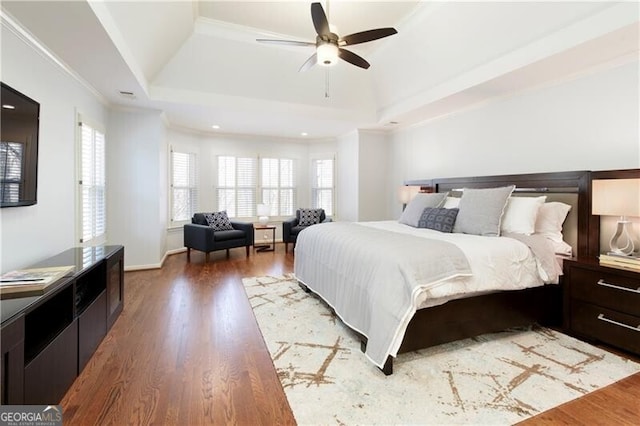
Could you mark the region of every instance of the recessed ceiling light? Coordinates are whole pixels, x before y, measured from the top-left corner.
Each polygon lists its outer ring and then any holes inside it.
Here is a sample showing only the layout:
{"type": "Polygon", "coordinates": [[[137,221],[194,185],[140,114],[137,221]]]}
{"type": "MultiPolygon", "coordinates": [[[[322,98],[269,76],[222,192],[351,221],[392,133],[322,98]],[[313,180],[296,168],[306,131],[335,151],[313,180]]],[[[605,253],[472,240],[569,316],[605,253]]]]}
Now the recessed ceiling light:
{"type": "Polygon", "coordinates": [[[306,136],[309,134],[305,132],[303,132],[302,131],[301,136],[306,136]]]}
{"type": "Polygon", "coordinates": [[[212,125],[211,127],[214,129],[220,129],[220,126],[218,125],[212,125]]]}
{"type": "Polygon", "coordinates": [[[10,109],[11,110],[15,109],[15,106],[8,104],[4,104],[3,103],[2,108],[6,109],[10,109]]]}

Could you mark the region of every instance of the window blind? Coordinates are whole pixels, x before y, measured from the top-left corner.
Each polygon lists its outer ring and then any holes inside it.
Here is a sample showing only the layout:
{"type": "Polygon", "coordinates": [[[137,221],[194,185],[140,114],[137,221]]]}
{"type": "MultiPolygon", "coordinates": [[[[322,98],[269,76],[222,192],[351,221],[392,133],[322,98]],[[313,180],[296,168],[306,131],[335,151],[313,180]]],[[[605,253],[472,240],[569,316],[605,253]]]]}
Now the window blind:
{"type": "Polygon", "coordinates": [[[79,192],[81,215],[80,242],[84,244],[91,243],[99,244],[104,242],[106,233],[106,191],[105,168],[105,138],[104,134],[85,122],[80,122],[80,169],[79,192]]]}
{"type": "Polygon", "coordinates": [[[195,153],[190,153],[171,151],[171,189],[172,193],[171,200],[172,222],[189,221],[197,209],[198,203],[197,170],[197,158],[195,153]]]}
{"type": "Polygon", "coordinates": [[[335,190],[334,185],[334,159],[314,159],[312,162],[312,207],[317,208],[323,208],[327,216],[333,216],[334,212],[334,194],[335,190]]]}
{"type": "Polygon", "coordinates": [[[261,158],[261,182],[262,202],[270,206],[270,216],[289,216],[293,214],[296,201],[295,170],[294,160],[290,159],[266,158],[261,158]]]}
{"type": "Polygon", "coordinates": [[[218,156],[218,177],[217,198],[219,210],[226,210],[229,217],[254,217],[256,213],[257,175],[257,159],[249,157],[218,156]]]}

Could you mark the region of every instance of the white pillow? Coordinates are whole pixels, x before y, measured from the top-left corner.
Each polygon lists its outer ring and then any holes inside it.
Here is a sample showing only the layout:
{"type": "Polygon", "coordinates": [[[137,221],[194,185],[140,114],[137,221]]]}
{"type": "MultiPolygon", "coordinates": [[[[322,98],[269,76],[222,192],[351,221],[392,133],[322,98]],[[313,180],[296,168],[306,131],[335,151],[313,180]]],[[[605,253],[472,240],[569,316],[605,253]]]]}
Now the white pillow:
{"type": "Polygon", "coordinates": [[[535,225],[535,233],[540,234],[557,243],[563,243],[562,226],[571,208],[570,205],[560,202],[549,202],[542,205],[539,210],[535,225]]]}
{"type": "Polygon", "coordinates": [[[459,197],[455,197],[447,196],[444,204],[442,207],[447,209],[456,208],[458,207],[460,202],[460,198],[459,197]]]}
{"type": "Polygon", "coordinates": [[[536,219],[540,208],[546,200],[546,196],[538,197],[510,197],[507,202],[505,209],[504,215],[501,222],[501,231],[505,232],[529,235],[533,234],[535,230],[536,219]]]}

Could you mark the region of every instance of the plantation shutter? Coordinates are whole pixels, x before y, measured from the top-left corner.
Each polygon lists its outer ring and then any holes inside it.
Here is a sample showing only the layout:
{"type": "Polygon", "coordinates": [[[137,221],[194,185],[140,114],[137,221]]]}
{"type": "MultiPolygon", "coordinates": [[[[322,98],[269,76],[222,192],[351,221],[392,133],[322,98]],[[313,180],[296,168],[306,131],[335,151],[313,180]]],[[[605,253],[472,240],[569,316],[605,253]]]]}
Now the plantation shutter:
{"type": "Polygon", "coordinates": [[[295,183],[294,159],[261,158],[261,178],[262,202],[270,206],[270,216],[289,216],[293,214],[295,202],[295,194],[296,190],[295,183]]]}
{"type": "Polygon", "coordinates": [[[257,158],[247,157],[218,156],[218,185],[217,190],[218,210],[226,210],[229,217],[254,217],[256,209],[257,167],[257,158]]]}
{"type": "Polygon", "coordinates": [[[105,138],[104,133],[98,130],[93,126],[84,121],[79,122],[80,130],[80,166],[79,195],[81,212],[80,217],[81,224],[80,229],[81,233],[80,242],[86,245],[104,243],[106,239],[106,190],[105,167],[105,138]]]}
{"type": "Polygon", "coordinates": [[[171,152],[172,192],[172,222],[189,221],[197,209],[198,203],[197,172],[197,158],[195,153],[188,153],[173,151],[171,152]]]}
{"type": "Polygon", "coordinates": [[[323,208],[327,216],[332,216],[334,213],[334,159],[316,159],[312,161],[312,207],[317,208],[323,208]]]}

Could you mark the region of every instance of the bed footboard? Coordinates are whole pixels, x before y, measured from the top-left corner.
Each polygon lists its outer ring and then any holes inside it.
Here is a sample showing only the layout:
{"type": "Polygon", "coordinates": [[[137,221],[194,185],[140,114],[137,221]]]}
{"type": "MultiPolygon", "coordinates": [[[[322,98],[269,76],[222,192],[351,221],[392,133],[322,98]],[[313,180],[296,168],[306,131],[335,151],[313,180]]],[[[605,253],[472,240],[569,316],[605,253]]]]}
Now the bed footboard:
{"type": "Polygon", "coordinates": [[[441,305],[417,311],[408,327],[399,351],[401,353],[480,335],[486,333],[496,332],[514,327],[536,324],[548,326],[561,326],[562,296],[560,285],[546,285],[544,286],[515,291],[500,292],[470,298],[454,300],[441,305]]]}

